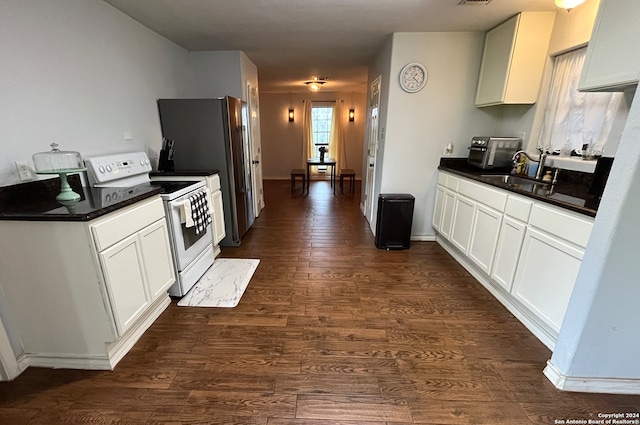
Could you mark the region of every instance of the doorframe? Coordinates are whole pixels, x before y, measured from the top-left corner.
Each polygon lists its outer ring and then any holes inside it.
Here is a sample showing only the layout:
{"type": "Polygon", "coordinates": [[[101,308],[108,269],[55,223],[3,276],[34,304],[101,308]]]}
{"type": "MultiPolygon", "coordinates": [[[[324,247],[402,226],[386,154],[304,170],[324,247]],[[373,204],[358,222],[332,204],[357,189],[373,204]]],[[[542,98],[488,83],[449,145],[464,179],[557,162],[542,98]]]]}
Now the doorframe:
{"type": "Polygon", "coordinates": [[[253,85],[248,79],[246,82],[248,110],[248,124],[249,141],[252,171],[252,184],[253,190],[254,214],[256,219],[265,205],[264,198],[262,178],[262,165],[261,148],[260,129],[259,106],[259,99],[258,88],[253,85]]]}
{"type": "Polygon", "coordinates": [[[373,198],[375,186],[376,164],[377,153],[379,145],[380,96],[382,76],[378,75],[370,84],[367,119],[369,131],[367,137],[367,154],[365,167],[365,190],[364,197],[363,214],[369,223],[373,232],[373,198]],[[374,116],[374,110],[376,115],[374,116]]]}

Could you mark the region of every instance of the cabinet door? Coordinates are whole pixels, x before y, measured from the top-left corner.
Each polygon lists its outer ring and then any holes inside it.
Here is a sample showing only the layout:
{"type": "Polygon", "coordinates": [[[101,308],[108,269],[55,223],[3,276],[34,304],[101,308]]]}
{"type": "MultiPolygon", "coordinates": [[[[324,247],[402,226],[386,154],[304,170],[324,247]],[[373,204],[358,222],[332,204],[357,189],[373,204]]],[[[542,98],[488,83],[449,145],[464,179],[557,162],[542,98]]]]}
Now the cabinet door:
{"type": "Polygon", "coordinates": [[[497,282],[501,286],[510,293],[514,279],[526,228],[525,224],[509,217],[504,217],[500,231],[493,268],[491,276],[493,281],[497,282]]]}
{"type": "Polygon", "coordinates": [[[469,247],[469,257],[488,275],[491,271],[492,264],[502,221],[503,214],[480,203],[476,204],[475,217],[473,222],[469,247]]]}
{"type": "Polygon", "coordinates": [[[453,221],[450,240],[456,247],[466,254],[469,246],[475,211],[476,206],[475,202],[458,194],[456,197],[453,221]]]}
{"type": "Polygon", "coordinates": [[[146,290],[145,278],[142,266],[142,257],[138,235],[134,234],[98,254],[103,270],[112,311],[115,319],[118,336],[122,335],[145,310],[149,304],[149,297],[146,290]]]}
{"type": "Polygon", "coordinates": [[[568,244],[546,233],[537,230],[529,227],[526,232],[522,251],[515,278],[512,294],[555,332],[559,332],[581,263],[584,251],[568,244]]]}
{"type": "Polygon", "coordinates": [[[174,283],[175,279],[175,275],[166,222],[162,219],[140,231],[138,234],[142,253],[143,262],[150,294],[150,300],[154,300],[161,295],[167,293],[168,287],[174,283]]]}
{"type": "Polygon", "coordinates": [[[640,31],[637,20],[640,15],[640,3],[636,0],[601,0],[593,32],[587,50],[586,57],[579,85],[579,90],[586,91],[598,91],[621,90],[638,82],[640,70],[640,55],[631,53],[630,46],[637,45],[640,40],[640,31]]]}
{"type": "Polygon", "coordinates": [[[436,196],[433,214],[432,221],[432,226],[436,231],[440,230],[443,213],[443,209],[445,196],[445,190],[442,186],[438,185],[437,187],[436,196]]]}
{"type": "Polygon", "coordinates": [[[226,236],[225,223],[223,205],[222,193],[220,190],[213,192],[211,196],[214,214],[213,217],[213,221],[214,245],[218,245],[222,239],[226,236]]]}
{"type": "Polygon", "coordinates": [[[449,239],[451,235],[451,231],[453,220],[455,204],[455,200],[456,196],[454,192],[445,189],[444,197],[443,210],[441,224],[440,229],[440,233],[447,239],[449,239]]]}

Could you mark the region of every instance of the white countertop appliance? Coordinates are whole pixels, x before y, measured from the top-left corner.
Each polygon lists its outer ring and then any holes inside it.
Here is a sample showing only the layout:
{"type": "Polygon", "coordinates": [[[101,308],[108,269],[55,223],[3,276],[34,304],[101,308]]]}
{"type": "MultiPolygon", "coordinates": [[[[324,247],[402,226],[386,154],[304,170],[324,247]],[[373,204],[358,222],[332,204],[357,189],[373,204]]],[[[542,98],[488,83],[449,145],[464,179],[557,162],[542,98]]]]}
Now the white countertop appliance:
{"type": "Polygon", "coordinates": [[[502,168],[508,168],[512,167],[513,162],[512,158],[515,153],[521,149],[522,139],[515,137],[473,137],[469,149],[468,163],[473,166],[483,169],[502,168]]]}
{"type": "Polygon", "coordinates": [[[103,188],[101,203],[110,205],[118,202],[131,192],[135,192],[138,185],[161,185],[165,192],[160,195],[163,200],[177,281],[168,289],[171,296],[184,296],[214,262],[214,252],[212,242],[212,229],[208,204],[201,201],[209,197],[204,182],[182,181],[151,181],[149,175],[151,168],[149,159],[143,151],[94,157],[86,159],[87,177],[91,186],[103,188]]]}

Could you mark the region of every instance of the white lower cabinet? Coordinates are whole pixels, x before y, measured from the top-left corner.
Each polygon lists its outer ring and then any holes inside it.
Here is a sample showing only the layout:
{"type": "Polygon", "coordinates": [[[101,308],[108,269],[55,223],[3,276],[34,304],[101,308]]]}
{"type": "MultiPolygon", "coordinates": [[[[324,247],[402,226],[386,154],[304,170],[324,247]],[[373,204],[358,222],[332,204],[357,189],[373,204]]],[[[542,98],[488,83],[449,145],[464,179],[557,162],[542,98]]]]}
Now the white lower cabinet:
{"type": "Polygon", "coordinates": [[[161,219],[99,253],[100,260],[116,326],[119,336],[123,335],[130,327],[146,310],[153,300],[167,292],[167,288],[173,283],[175,279],[165,220],[161,219]]]}
{"type": "Polygon", "coordinates": [[[571,296],[594,219],[587,216],[471,180],[441,173],[433,219],[439,242],[446,249],[544,343],[550,348],[554,346],[571,296]],[[449,186],[449,179],[455,179],[455,185],[449,186]]]}
{"type": "Polygon", "coordinates": [[[434,206],[434,210],[432,218],[432,227],[437,231],[441,231],[441,224],[443,213],[445,193],[445,188],[439,185],[438,185],[436,189],[436,196],[434,206]]]}
{"type": "Polygon", "coordinates": [[[443,236],[448,239],[450,239],[453,220],[455,204],[456,197],[455,193],[449,190],[445,190],[442,211],[442,217],[440,223],[440,231],[443,236]]]}
{"type": "Polygon", "coordinates": [[[461,251],[466,254],[468,249],[476,207],[476,203],[472,200],[458,194],[455,199],[455,204],[450,241],[461,251]]]}
{"type": "Polygon", "coordinates": [[[503,214],[478,202],[476,206],[475,218],[473,222],[471,233],[471,239],[468,252],[470,259],[474,261],[481,270],[488,274],[490,273],[500,233],[503,214]]]}
{"type": "Polygon", "coordinates": [[[89,369],[112,369],[131,348],[144,332],[170,303],[168,288],[175,280],[162,199],[157,195],[89,221],[0,221],[0,256],[2,263],[0,270],[0,281],[7,302],[11,307],[11,317],[23,345],[25,365],[30,366],[89,369]],[[29,258],[29,267],[25,266],[24,258],[29,258]]]}
{"type": "Polygon", "coordinates": [[[213,190],[211,197],[212,206],[213,212],[213,230],[214,246],[218,245],[226,235],[224,215],[222,193],[219,189],[214,191],[213,190]]]}
{"type": "Polygon", "coordinates": [[[512,292],[514,296],[555,332],[559,332],[581,263],[584,251],[575,247],[564,241],[551,235],[530,227],[526,232],[512,292]]]}
{"type": "Polygon", "coordinates": [[[493,281],[500,285],[505,291],[510,292],[512,287],[515,276],[521,249],[526,229],[526,224],[509,217],[505,217],[501,226],[491,277],[493,281]]]}

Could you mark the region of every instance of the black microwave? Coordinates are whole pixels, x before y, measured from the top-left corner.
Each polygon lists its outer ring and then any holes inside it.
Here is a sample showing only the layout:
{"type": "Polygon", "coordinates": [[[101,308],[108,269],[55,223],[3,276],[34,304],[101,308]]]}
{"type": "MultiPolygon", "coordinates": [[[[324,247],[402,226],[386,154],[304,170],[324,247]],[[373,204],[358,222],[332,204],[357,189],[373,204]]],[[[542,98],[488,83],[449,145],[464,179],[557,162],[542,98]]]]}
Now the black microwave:
{"type": "Polygon", "coordinates": [[[484,169],[499,168],[508,168],[512,166],[513,162],[512,158],[515,153],[522,148],[522,139],[515,137],[473,137],[469,149],[468,164],[484,169]]]}

